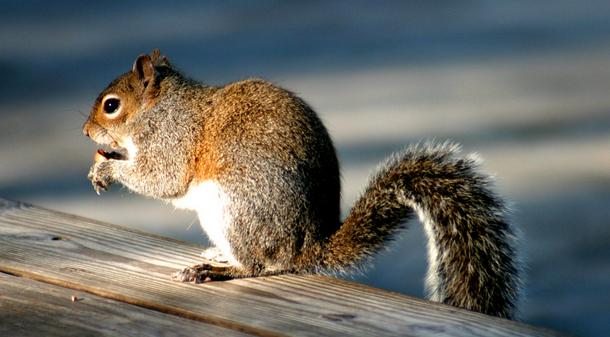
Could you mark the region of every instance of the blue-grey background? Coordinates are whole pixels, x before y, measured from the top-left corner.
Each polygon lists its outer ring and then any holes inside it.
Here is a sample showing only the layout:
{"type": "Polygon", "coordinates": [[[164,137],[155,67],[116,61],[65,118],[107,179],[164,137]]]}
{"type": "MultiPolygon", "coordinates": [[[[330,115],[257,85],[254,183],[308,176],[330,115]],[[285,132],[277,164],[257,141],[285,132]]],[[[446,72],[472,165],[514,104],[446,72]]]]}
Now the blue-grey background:
{"type": "MultiPolygon", "coordinates": [[[[485,160],[484,169],[496,174],[499,191],[513,201],[513,221],[521,228],[523,257],[527,263],[525,296],[520,316],[526,322],[584,336],[607,336],[610,326],[610,2],[598,0],[580,1],[346,1],[342,2],[182,1],[169,7],[167,1],[126,2],[36,1],[0,1],[0,197],[7,197],[205,244],[194,214],[175,210],[161,202],[143,199],[117,187],[98,198],[85,178],[95,147],[79,130],[97,93],[117,75],[129,69],[136,56],[157,47],[187,74],[213,85],[259,75],[297,92],[317,110],[334,137],[343,169],[343,208],[346,213],[377,163],[406,144],[429,138],[456,140],[464,145],[464,151],[477,151],[485,160]]],[[[410,230],[376,261],[370,271],[355,280],[412,295],[423,296],[422,280],[426,269],[424,239],[419,223],[413,223],[410,230]]]]}

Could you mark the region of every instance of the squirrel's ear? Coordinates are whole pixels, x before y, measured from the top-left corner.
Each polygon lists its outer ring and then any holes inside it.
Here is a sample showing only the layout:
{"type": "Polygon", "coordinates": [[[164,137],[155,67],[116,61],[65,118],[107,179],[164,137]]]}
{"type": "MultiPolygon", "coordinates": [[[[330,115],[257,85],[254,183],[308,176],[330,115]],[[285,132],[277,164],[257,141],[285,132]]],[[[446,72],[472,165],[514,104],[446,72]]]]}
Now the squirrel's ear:
{"type": "Polygon", "coordinates": [[[161,54],[159,49],[156,48],[152,50],[151,54],[151,58],[153,61],[157,61],[160,58],[161,54]]]}
{"type": "Polygon", "coordinates": [[[165,55],[161,55],[161,53],[159,49],[153,49],[150,56],[153,63],[154,64],[158,66],[164,66],[169,67],[171,66],[169,60],[165,55]]]}
{"type": "Polygon", "coordinates": [[[149,83],[154,83],[155,75],[155,71],[153,63],[149,55],[140,55],[133,64],[132,71],[139,79],[143,81],[144,87],[147,87],[149,83]]]}

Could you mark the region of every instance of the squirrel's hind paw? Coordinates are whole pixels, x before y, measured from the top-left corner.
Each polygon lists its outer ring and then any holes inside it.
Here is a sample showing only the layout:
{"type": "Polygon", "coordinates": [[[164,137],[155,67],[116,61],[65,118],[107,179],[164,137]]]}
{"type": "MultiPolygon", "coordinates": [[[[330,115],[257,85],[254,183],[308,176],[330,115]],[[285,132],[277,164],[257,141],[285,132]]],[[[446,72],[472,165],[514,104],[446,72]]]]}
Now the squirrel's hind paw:
{"type": "Polygon", "coordinates": [[[210,264],[203,263],[185,268],[182,270],[172,274],[172,280],[180,282],[188,282],[201,283],[213,281],[220,281],[229,280],[235,278],[232,274],[232,267],[224,267],[214,266],[210,264]]]}

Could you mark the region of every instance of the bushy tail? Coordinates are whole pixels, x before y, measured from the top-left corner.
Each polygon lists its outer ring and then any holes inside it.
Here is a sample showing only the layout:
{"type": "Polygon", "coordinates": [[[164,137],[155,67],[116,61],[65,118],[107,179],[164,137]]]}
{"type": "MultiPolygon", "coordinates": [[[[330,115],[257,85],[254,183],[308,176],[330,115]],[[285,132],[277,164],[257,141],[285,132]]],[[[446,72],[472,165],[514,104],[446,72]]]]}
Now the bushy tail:
{"type": "Polygon", "coordinates": [[[426,283],[429,298],[436,301],[496,316],[512,318],[519,286],[519,271],[515,250],[515,239],[513,231],[505,219],[505,205],[489,188],[490,179],[477,171],[478,161],[472,156],[460,158],[455,155],[460,148],[454,144],[446,143],[438,145],[430,144],[412,147],[392,157],[373,178],[365,192],[356,203],[340,228],[330,239],[327,246],[322,251],[322,267],[330,269],[349,267],[371,256],[389,242],[415,212],[424,226],[428,241],[428,253],[429,267],[426,283]]]}

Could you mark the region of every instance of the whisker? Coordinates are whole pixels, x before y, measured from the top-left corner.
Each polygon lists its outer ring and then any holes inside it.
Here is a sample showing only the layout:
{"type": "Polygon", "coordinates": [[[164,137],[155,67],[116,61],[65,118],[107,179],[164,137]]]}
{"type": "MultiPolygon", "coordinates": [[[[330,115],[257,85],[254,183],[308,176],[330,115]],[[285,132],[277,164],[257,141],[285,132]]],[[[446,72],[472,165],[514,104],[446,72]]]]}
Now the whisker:
{"type": "Polygon", "coordinates": [[[67,128],[63,129],[63,131],[69,131],[80,130],[83,128],[80,126],[75,126],[77,127],[67,128]]]}
{"type": "Polygon", "coordinates": [[[196,217],[194,217],[190,224],[189,224],[185,230],[186,231],[190,230],[195,223],[198,218],[196,217]]]}
{"type": "Polygon", "coordinates": [[[108,135],[114,142],[118,143],[118,137],[116,137],[116,136],[112,134],[110,130],[104,129],[105,135],[108,135]]]}

